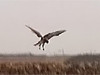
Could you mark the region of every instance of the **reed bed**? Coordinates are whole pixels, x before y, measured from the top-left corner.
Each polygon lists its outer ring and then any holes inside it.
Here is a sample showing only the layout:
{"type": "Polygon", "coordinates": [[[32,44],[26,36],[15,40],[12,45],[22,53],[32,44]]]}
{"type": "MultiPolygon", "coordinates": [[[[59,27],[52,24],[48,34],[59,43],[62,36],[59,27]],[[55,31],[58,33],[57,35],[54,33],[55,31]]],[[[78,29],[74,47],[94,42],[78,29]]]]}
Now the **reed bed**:
{"type": "Polygon", "coordinates": [[[100,74],[100,62],[95,61],[93,62],[80,62],[78,63],[66,61],[67,62],[62,63],[50,62],[4,62],[0,63],[0,75],[66,75],[70,74],[68,75],[72,74],[70,75],[74,74],[83,75],[89,75],[87,74],[92,75],[100,74]]]}

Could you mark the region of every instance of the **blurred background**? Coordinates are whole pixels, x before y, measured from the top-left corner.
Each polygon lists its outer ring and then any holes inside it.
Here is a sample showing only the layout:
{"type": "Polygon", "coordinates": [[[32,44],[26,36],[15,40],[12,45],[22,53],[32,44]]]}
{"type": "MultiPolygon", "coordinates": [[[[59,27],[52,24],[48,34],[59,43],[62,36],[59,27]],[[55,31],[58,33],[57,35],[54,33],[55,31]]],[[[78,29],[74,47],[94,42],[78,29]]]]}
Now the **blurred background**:
{"type": "Polygon", "coordinates": [[[0,0],[0,53],[8,54],[12,54],[17,53],[17,54],[22,53],[44,54],[48,55],[61,54],[72,54],[93,53],[100,53],[100,10],[100,1],[98,0],[0,0]],[[69,30],[65,33],[60,35],[60,37],[55,37],[51,39],[49,44],[47,45],[45,45],[45,51],[39,50],[38,47],[33,46],[39,39],[38,37],[27,28],[26,29],[25,25],[31,26],[33,28],[37,30],[43,35],[44,35],[47,33],[62,29],[69,30]]]}

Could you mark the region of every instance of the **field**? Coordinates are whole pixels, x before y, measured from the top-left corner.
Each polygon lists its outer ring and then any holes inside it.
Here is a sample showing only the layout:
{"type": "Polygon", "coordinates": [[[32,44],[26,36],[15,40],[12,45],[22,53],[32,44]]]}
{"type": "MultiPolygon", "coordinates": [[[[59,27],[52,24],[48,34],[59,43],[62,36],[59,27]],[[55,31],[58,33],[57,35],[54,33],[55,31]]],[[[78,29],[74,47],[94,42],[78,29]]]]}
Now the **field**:
{"type": "Polygon", "coordinates": [[[11,55],[1,55],[0,58],[0,75],[59,75],[64,74],[62,75],[70,74],[68,75],[72,74],[71,75],[75,74],[84,75],[88,75],[86,74],[93,75],[100,74],[100,55],[85,55],[69,56],[45,56],[39,55],[41,56],[27,55],[21,55],[17,56],[11,55]]]}

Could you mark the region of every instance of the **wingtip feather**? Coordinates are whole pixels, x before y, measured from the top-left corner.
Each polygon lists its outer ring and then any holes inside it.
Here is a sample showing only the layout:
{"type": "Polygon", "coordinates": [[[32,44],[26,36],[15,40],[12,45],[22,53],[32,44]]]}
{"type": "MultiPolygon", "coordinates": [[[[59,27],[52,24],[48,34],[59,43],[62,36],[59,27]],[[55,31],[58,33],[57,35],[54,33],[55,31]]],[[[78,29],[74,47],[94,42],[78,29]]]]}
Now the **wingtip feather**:
{"type": "Polygon", "coordinates": [[[24,26],[28,27],[30,26],[26,25],[24,26]]]}
{"type": "Polygon", "coordinates": [[[66,32],[68,30],[62,30],[62,32],[66,32]]]}

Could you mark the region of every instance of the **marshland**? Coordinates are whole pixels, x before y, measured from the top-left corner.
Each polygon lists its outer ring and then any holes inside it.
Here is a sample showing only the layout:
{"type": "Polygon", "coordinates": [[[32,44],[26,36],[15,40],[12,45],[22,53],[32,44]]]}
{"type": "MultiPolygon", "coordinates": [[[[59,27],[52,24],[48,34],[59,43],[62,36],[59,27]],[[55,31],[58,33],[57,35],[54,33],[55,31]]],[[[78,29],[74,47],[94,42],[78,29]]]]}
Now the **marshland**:
{"type": "Polygon", "coordinates": [[[13,74],[18,75],[28,75],[32,74],[34,75],[38,74],[43,75],[50,75],[48,74],[55,75],[59,75],[64,74],[62,75],[71,74],[79,74],[84,75],[88,74],[93,75],[100,74],[100,55],[98,54],[99,55],[87,54],[83,55],[69,56],[64,55],[66,56],[57,55],[55,56],[38,55],[36,55],[24,54],[22,55],[0,55],[0,74],[15,75],[13,74]]]}

